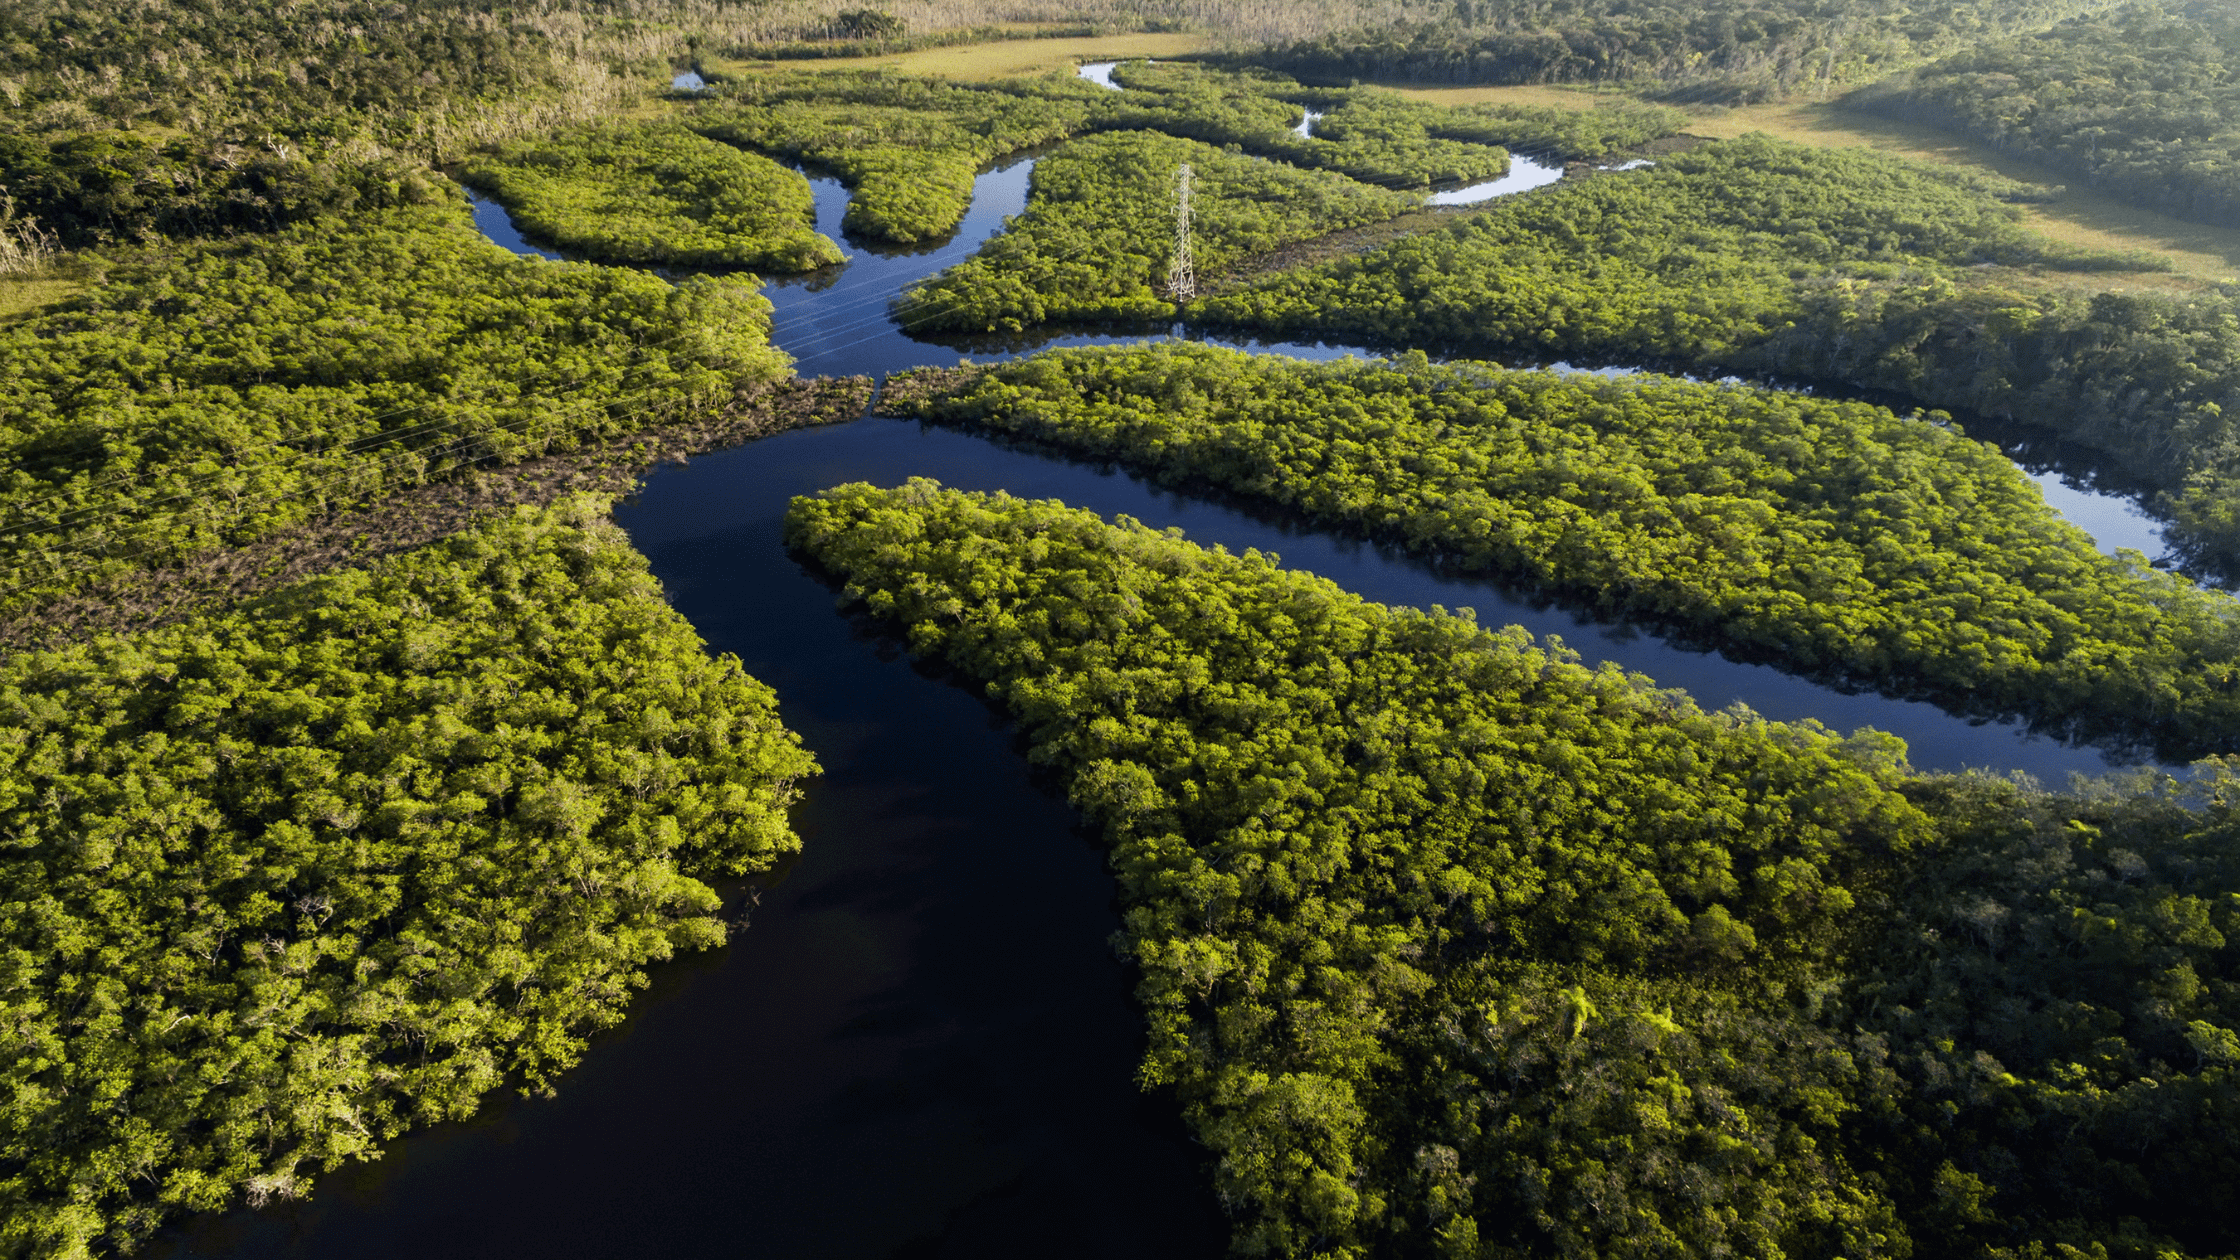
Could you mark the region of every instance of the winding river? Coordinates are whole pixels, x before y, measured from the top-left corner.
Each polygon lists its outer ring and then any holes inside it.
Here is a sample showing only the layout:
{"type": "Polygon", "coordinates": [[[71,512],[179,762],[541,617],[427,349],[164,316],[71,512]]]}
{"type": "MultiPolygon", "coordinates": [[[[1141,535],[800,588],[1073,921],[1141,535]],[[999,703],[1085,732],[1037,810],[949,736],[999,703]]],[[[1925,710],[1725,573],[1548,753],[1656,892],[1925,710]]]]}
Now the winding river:
{"type": "MultiPolygon", "coordinates": [[[[439,1126],[389,1145],[382,1160],[324,1176],[310,1202],[198,1218],[164,1236],[153,1254],[192,1257],[446,1258],[1160,1256],[1186,1260],[1223,1254],[1226,1225],[1169,1099],[1139,1096],[1129,1082],[1141,1042],[1125,976],[1106,943],[1118,922],[1102,860],[1069,809],[1031,776],[1007,725],[976,693],[911,663],[889,637],[839,617],[830,591],[782,551],[779,524],[789,497],[853,479],[891,485],[913,474],[1130,515],[1234,548],[1263,547],[1378,601],[1474,607],[1489,624],[1515,622],[1688,691],[1709,708],[1742,700],[1768,716],[1880,727],[1906,737],[1921,767],[2023,770],[2052,780],[2106,768],[2101,755],[1873,695],[1853,695],[1508,596],[1491,584],[1447,577],[1385,550],[1159,490],[1110,469],[1011,451],[953,431],[870,418],[778,436],[658,472],[617,514],[699,633],[778,691],[785,716],[825,766],[794,815],[806,849],[792,867],[729,896],[754,922],[729,948],[662,966],[624,1027],[602,1036],[552,1100],[495,1099],[474,1122],[439,1126]]],[[[963,259],[1024,205],[1031,160],[982,174],[971,212],[953,240],[917,253],[856,250],[838,272],[771,284],[776,338],[808,373],[877,372],[1013,354],[913,339],[889,320],[888,301],[906,283],[963,259]]],[[[2064,486],[2055,504],[2109,544],[2154,545],[2123,499],[2064,486]]],[[[837,237],[845,190],[818,180],[819,227],[837,237]]],[[[1257,351],[1330,359],[1345,346],[1242,343],[1257,351]]],[[[476,209],[494,240],[526,250],[497,206],[476,209]]],[[[1051,344],[1127,341],[1081,334],[1051,344]]]]}

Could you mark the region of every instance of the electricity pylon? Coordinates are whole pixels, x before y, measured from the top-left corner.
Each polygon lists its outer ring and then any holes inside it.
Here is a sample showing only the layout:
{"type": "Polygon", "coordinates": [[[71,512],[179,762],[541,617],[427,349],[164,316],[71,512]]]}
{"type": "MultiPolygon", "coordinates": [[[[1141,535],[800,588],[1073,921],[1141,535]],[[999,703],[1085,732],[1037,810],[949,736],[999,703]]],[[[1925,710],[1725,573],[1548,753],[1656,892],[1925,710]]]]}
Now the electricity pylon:
{"type": "Polygon", "coordinates": [[[1191,205],[1192,169],[1186,162],[1178,168],[1176,215],[1176,245],[1169,276],[1170,297],[1177,302],[1187,302],[1195,296],[1191,232],[1191,205]]]}

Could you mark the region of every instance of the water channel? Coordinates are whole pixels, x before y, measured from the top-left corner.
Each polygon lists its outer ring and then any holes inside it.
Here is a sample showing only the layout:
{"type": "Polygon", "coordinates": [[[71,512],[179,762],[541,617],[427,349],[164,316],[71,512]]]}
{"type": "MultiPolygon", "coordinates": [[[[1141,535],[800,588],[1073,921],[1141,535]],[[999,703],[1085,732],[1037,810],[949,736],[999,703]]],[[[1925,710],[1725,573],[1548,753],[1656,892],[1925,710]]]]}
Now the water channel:
{"type": "MultiPolygon", "coordinates": [[[[1227,1227],[1170,1099],[1138,1095],[1129,1082],[1141,1043],[1124,973],[1105,943],[1118,924],[1101,856],[1064,803],[1031,776],[1006,724],[971,690],[913,664],[888,636],[835,614],[832,591],[782,551],[779,523],[789,497],[853,479],[889,485],[913,475],[1128,514],[1236,549],[1259,546],[1378,601],[1476,607],[1482,621],[1560,635],[1590,661],[1615,660],[1716,707],[1740,700],[1768,715],[1901,733],[1923,768],[2024,770],[2051,780],[2106,768],[2100,755],[1878,696],[1853,695],[1508,596],[1490,584],[1449,577],[1378,548],[1157,489],[1119,471],[1003,449],[958,432],[874,418],[778,436],[658,472],[617,515],[698,632],[778,691],[785,716],[824,764],[793,818],[806,847],[796,864],[759,882],[751,924],[728,948],[661,966],[624,1027],[602,1036],[552,1100],[493,1099],[481,1117],[391,1142],[382,1160],[322,1177],[310,1202],[197,1218],[163,1237],[152,1255],[217,1258],[685,1257],[1220,1256],[1227,1227]]],[[[914,253],[859,250],[835,273],[771,283],[776,338],[808,373],[878,372],[1011,355],[915,340],[888,318],[888,302],[902,285],[963,259],[1025,204],[1029,160],[982,174],[970,214],[952,240],[914,253]]],[[[2091,530],[2122,523],[2122,499],[2079,490],[2059,505],[2091,530]]],[[[845,190],[818,180],[818,227],[838,239],[845,190]]],[[[499,242],[530,253],[497,206],[479,205],[476,217],[499,242]]],[[[1256,351],[1331,359],[1346,346],[1245,343],[1256,351]]],[[[1052,345],[1130,340],[1077,334],[1052,345]]]]}

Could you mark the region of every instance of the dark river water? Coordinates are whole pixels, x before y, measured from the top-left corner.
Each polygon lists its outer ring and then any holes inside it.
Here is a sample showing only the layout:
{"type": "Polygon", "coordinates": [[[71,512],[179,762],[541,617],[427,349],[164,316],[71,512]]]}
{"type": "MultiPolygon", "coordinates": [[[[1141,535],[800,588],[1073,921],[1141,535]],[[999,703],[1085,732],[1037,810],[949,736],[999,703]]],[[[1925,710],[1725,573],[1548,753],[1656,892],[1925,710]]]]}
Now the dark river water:
{"type": "MultiPolygon", "coordinates": [[[[1215,1257],[1225,1249],[1226,1223],[1170,1097],[1140,1095],[1130,1083],[1141,1040],[1125,974],[1107,945],[1118,924],[1101,856],[1062,801],[1031,777],[1007,726],[974,691],[914,666],[886,636],[835,613],[833,592],[782,550],[779,525],[789,497],[851,480],[891,486],[912,475],[1123,513],[1236,549],[1259,546],[1380,602],[1473,607],[1487,624],[1518,623],[1692,693],[1707,708],[1743,701],[1770,717],[1878,727],[1905,736],[1922,768],[2024,770],[2050,780],[2107,768],[2100,755],[1878,696],[1850,694],[1508,597],[1488,584],[1445,577],[1384,550],[1162,491],[1112,470],[1008,450],[956,432],[870,418],[776,437],[658,472],[617,514],[698,632],[778,691],[784,716],[824,764],[793,817],[806,847],[796,864],[762,881],[751,924],[728,948],[661,966],[624,1027],[601,1037],[552,1100],[495,1099],[475,1122],[440,1126],[390,1144],[382,1160],[322,1177],[310,1202],[197,1218],[164,1237],[153,1254],[201,1257],[542,1257],[1215,1257]]],[[[956,361],[967,349],[913,339],[889,320],[887,302],[903,284],[963,258],[1024,204],[1028,161],[983,174],[972,212],[952,242],[909,254],[854,254],[838,274],[771,285],[778,339],[806,373],[875,372],[956,361]]],[[[2060,507],[2110,543],[2153,544],[2123,499],[2073,488],[2060,507]]],[[[846,194],[818,180],[820,228],[835,237],[846,194]]],[[[520,248],[501,209],[476,210],[493,239],[520,248]]],[[[1252,348],[1328,359],[1346,347],[1277,344],[1252,348]]],[[[1053,345],[1122,340],[1084,334],[1053,345]]]]}

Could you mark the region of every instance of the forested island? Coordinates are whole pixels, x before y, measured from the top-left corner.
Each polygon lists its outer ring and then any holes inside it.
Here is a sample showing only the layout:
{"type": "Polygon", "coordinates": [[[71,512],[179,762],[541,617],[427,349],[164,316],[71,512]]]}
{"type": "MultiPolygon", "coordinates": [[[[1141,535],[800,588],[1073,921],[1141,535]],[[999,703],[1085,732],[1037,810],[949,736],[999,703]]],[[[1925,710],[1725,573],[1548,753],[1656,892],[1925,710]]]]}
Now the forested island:
{"type": "Polygon", "coordinates": [[[1680,696],[1454,615],[1370,605],[1308,575],[1049,503],[960,494],[920,481],[889,491],[849,485],[794,505],[793,540],[839,574],[871,614],[906,625],[912,648],[984,680],[1111,843],[1152,1035],[1140,1078],[1178,1093],[1215,1166],[1246,1254],[1342,1254],[1345,1248],[1418,1254],[2049,1254],[1999,1246],[2019,1234],[2103,1251],[2230,1247],[2231,1157],[2240,1110],[2231,944],[2240,898],[2196,895],[2234,878],[2228,768],[2210,761],[2193,805],[2165,793],[2054,798],[1991,779],[1911,777],[1892,741],[1700,711],[1680,696]],[[2146,1203],[2186,1244],[2141,1228],[2146,1203]]]}
{"type": "MultiPolygon", "coordinates": [[[[499,1099],[613,1090],[646,991],[691,953],[724,975],[772,916],[858,915],[757,960],[839,1000],[823,1025],[773,987],[706,1026],[720,999],[686,985],[663,1000],[711,1075],[796,1032],[815,1048],[734,1097],[679,1079],[669,1101],[714,1149],[747,1133],[777,1206],[696,1192],[688,1213],[810,1254],[1061,1251],[1099,1224],[1037,1213],[1097,1179],[1104,1149],[1168,1160],[1207,1213],[1147,1195],[1100,1218],[1175,1221],[1161,1248],[1323,1260],[1676,1256],[2217,1260],[2240,1246],[2240,259],[2234,17],[2189,0],[1777,0],[1268,6],[1017,3],[506,5],[33,0],[0,16],[0,1257],[303,1254],[333,1173],[470,1136],[499,1099]],[[966,1083],[966,1034],[1033,1053],[1036,1019],[942,990],[940,932],[1065,962],[1043,982],[1114,1016],[1065,1092],[1141,1091],[1150,1136],[988,1119],[1012,1081],[966,1083]],[[1151,506],[1364,548],[1458,598],[1402,607],[1253,550],[1071,504],[1006,479],[1152,487],[1151,506]],[[925,1108],[918,1182],[801,1160],[879,1239],[799,1195],[756,1116],[798,1088],[829,1130],[925,1108]],[[1079,822],[946,834],[907,812],[964,749],[1079,822]],[[972,853],[1021,868],[1085,835],[1106,874],[1066,922],[1002,918],[1045,891],[930,875],[972,853]],[[2032,452],[2057,443],[2097,496],[2159,529],[2160,554],[2113,547],[2055,504],[2032,452]],[[1949,137],[1937,153],[1711,125],[1789,107],[1949,137]],[[1899,733],[1824,718],[1857,696],[1909,721],[1981,729],[1981,756],[1927,765],[1899,733]],[[1731,662],[1741,694],[1690,694],[1627,664],[1627,638],[1731,662]],[[1601,656],[1461,607],[1474,589],[1570,614],[1601,656]],[[878,750],[905,698],[963,690],[915,754],[878,750]],[[2004,760],[2027,737],[2093,758],[2100,776],[2044,782],[2004,760]],[[963,448],[1002,476],[950,490],[912,463],[963,448]],[[837,679],[833,643],[913,665],[837,679]],[[2076,188],[2147,218],[2078,218],[2076,188]],[[307,1232],[271,1251],[247,1240],[270,1219],[307,1232]]],[[[690,1253],[660,1228],[582,1245],[690,1253]]],[[[587,1139],[549,1156],[588,1168],[618,1157],[587,1139]]]]}

